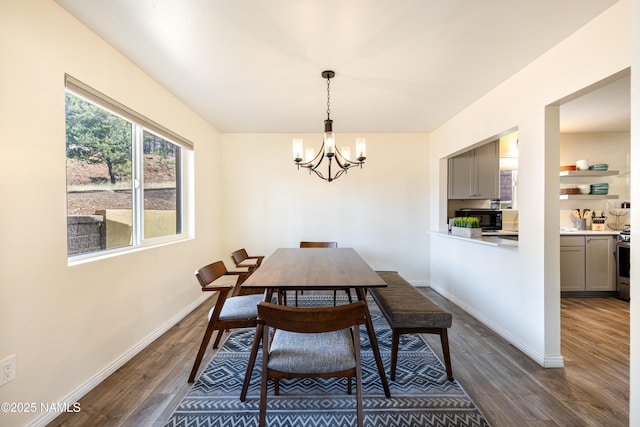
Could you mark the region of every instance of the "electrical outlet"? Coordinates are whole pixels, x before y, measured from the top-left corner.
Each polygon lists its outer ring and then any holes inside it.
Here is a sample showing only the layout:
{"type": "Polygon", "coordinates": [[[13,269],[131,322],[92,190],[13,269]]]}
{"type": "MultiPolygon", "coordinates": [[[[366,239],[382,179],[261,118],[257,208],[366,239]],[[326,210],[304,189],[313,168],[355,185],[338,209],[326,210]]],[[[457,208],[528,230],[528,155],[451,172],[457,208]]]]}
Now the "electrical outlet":
{"type": "Polygon", "coordinates": [[[14,380],[15,380],[16,376],[16,355],[12,355],[0,361],[0,385],[2,385],[14,380]]]}

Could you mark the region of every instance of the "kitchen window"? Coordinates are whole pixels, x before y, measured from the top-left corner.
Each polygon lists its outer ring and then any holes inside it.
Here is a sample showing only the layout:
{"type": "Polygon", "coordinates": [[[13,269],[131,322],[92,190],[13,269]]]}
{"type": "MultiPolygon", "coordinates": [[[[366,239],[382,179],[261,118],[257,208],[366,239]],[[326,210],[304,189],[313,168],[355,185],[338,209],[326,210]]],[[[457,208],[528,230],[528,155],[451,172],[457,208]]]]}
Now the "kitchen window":
{"type": "Polygon", "coordinates": [[[67,243],[69,260],[78,260],[131,249],[183,239],[185,227],[184,203],[183,199],[186,171],[185,155],[191,154],[192,144],[186,140],[70,76],[65,76],[66,169],[67,179],[67,243]]]}

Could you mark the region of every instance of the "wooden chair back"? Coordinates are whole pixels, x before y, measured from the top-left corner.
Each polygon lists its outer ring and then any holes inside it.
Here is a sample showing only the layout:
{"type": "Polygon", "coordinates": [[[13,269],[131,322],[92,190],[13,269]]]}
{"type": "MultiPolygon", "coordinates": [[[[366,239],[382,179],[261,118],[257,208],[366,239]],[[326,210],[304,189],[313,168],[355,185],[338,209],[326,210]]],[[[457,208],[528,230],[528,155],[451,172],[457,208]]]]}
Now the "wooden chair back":
{"type": "Polygon", "coordinates": [[[265,256],[252,256],[248,254],[245,248],[241,248],[231,253],[231,257],[237,269],[238,268],[247,268],[250,274],[252,272],[260,266],[265,256]]]}
{"type": "Polygon", "coordinates": [[[228,271],[223,261],[217,261],[199,269],[195,274],[198,281],[203,290],[212,283],[221,277],[227,274],[228,271]]]}
{"type": "Polygon", "coordinates": [[[321,242],[305,241],[301,241],[299,247],[302,248],[337,248],[338,246],[337,242],[321,242]]]}
{"type": "Polygon", "coordinates": [[[350,304],[317,308],[306,308],[278,305],[266,302],[261,302],[258,306],[258,315],[260,323],[273,328],[292,332],[309,333],[318,333],[329,332],[344,329],[356,325],[364,324],[366,320],[366,304],[362,301],[357,301],[350,304]]]}
{"type": "Polygon", "coordinates": [[[249,257],[249,256],[245,248],[241,248],[231,253],[231,256],[236,266],[249,257]]]}

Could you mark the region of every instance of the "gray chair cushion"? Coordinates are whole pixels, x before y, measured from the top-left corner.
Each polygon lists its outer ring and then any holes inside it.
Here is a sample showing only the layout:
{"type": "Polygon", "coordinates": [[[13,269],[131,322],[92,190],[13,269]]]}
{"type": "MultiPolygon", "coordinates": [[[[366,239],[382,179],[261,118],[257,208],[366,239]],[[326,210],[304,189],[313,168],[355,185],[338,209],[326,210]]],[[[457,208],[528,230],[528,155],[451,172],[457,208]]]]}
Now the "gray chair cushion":
{"type": "MultiPolygon", "coordinates": [[[[247,295],[231,297],[226,300],[220,313],[219,320],[232,320],[253,319],[257,318],[257,306],[264,298],[262,294],[257,294],[253,295],[247,295]]],[[[214,308],[212,308],[209,312],[208,318],[210,319],[214,308]]]]}
{"type": "Polygon", "coordinates": [[[316,374],[345,370],[354,368],[356,364],[351,334],[348,329],[324,333],[298,333],[280,330],[275,332],[271,346],[268,367],[282,372],[316,374]]]}
{"type": "Polygon", "coordinates": [[[378,275],[389,285],[385,288],[371,288],[370,292],[392,328],[418,328],[422,327],[445,328],[451,327],[452,321],[452,315],[442,309],[395,272],[377,271],[378,275]]]}

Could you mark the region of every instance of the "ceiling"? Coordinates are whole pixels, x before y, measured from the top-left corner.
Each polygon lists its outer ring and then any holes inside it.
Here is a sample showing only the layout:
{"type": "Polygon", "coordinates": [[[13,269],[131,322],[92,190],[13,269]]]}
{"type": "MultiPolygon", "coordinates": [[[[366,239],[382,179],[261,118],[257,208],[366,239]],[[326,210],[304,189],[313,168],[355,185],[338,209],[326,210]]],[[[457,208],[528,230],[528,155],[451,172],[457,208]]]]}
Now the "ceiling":
{"type": "Polygon", "coordinates": [[[605,81],[596,83],[592,88],[587,88],[580,93],[578,97],[561,105],[560,110],[561,132],[572,133],[624,132],[630,132],[631,119],[630,104],[630,73],[628,69],[605,81]]]}
{"type": "Polygon", "coordinates": [[[55,0],[62,6],[223,133],[309,133],[322,131],[327,108],[327,86],[320,73],[327,68],[337,74],[331,82],[331,114],[336,132],[430,132],[612,5],[618,0],[492,0],[476,1],[454,0],[140,0],[55,0]]]}

